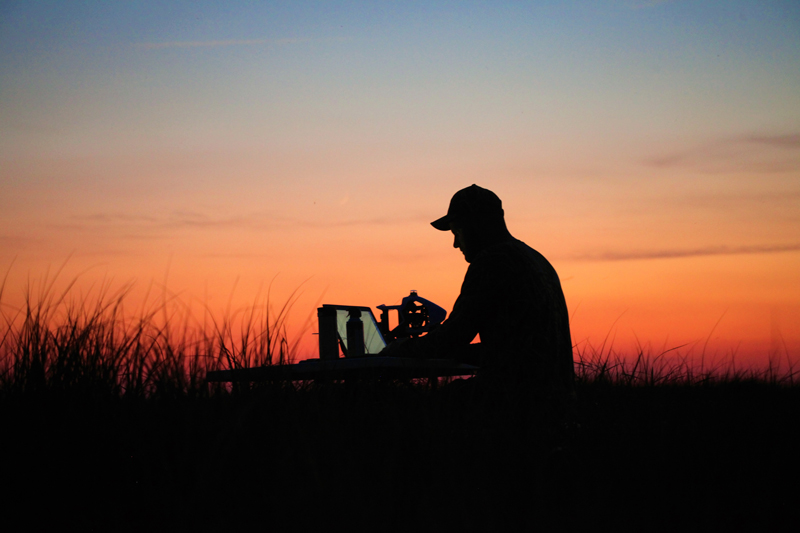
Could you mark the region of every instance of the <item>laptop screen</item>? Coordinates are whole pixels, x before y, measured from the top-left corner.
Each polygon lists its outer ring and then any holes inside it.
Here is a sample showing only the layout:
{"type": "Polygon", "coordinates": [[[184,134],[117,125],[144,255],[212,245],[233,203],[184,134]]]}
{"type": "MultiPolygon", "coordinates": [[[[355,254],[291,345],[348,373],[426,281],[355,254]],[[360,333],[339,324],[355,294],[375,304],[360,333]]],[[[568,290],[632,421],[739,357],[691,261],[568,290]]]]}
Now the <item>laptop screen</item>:
{"type": "MultiPolygon", "coordinates": [[[[337,328],[339,337],[346,348],[348,346],[346,325],[349,318],[349,309],[356,307],[361,311],[361,319],[363,324],[365,353],[374,355],[380,352],[386,345],[378,326],[377,322],[372,311],[369,307],[353,306],[336,306],[337,322],[337,328]]],[[[326,304],[325,307],[330,307],[326,304]]]]}

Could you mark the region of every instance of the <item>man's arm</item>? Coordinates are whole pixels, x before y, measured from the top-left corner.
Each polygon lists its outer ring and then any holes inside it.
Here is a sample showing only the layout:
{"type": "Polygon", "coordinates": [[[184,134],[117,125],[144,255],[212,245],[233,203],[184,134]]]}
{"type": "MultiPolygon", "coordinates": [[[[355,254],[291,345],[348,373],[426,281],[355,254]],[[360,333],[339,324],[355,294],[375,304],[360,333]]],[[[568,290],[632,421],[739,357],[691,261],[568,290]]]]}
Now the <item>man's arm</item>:
{"type": "Polygon", "coordinates": [[[449,317],[437,328],[422,337],[415,339],[402,339],[386,347],[380,354],[387,356],[421,358],[453,358],[462,362],[477,363],[476,349],[470,349],[470,343],[480,331],[480,325],[486,314],[491,312],[491,298],[493,291],[493,280],[497,277],[489,274],[490,258],[479,258],[469,266],[459,296],[449,317]]]}

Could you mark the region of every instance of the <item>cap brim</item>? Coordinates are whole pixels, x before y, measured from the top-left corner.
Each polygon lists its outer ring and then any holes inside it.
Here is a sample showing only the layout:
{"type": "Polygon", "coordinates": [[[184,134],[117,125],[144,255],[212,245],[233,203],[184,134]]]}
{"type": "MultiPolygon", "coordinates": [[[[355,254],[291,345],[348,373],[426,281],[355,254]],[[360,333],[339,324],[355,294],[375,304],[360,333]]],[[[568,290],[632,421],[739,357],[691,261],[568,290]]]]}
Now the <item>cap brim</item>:
{"type": "Polygon", "coordinates": [[[435,221],[431,222],[431,225],[438,230],[443,231],[450,231],[450,220],[447,214],[445,216],[440,218],[435,221]]]}

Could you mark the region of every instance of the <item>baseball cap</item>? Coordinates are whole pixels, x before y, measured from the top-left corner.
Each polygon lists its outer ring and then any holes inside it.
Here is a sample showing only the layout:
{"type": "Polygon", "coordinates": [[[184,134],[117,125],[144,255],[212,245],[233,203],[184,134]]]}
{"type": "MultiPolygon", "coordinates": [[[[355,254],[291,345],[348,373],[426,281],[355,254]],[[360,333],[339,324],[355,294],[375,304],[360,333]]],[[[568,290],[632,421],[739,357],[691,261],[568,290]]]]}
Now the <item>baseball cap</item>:
{"type": "Polygon", "coordinates": [[[450,231],[450,221],[477,220],[504,215],[501,201],[495,193],[474,184],[455,193],[451,200],[447,214],[431,223],[434,228],[441,231],[450,231]]]}

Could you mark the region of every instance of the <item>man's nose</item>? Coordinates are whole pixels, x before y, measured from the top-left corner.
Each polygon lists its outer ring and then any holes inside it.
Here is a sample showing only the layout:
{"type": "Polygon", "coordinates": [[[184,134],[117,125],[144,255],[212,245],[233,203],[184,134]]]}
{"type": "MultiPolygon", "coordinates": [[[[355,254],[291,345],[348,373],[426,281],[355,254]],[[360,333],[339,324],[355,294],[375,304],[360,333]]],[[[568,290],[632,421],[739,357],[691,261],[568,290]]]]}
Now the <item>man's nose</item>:
{"type": "Polygon", "coordinates": [[[456,248],[460,248],[460,244],[458,236],[454,236],[454,240],[453,247],[456,248]]]}

